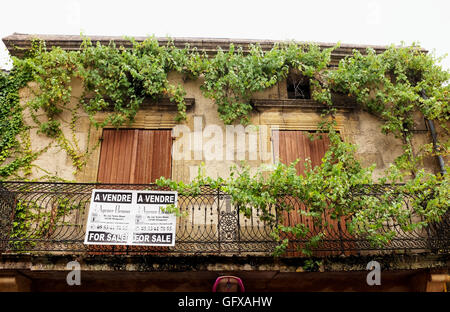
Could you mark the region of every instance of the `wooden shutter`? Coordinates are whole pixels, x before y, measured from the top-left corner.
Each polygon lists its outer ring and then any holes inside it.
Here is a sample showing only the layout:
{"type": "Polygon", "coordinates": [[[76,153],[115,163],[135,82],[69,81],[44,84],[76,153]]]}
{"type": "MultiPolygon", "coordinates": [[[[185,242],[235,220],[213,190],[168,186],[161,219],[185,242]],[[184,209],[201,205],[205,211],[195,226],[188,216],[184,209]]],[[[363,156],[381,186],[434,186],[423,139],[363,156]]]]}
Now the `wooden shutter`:
{"type": "MultiPolygon", "coordinates": [[[[306,158],[310,158],[312,167],[320,165],[325,154],[330,144],[329,138],[326,133],[318,134],[314,134],[315,140],[309,140],[309,133],[304,131],[285,130],[278,132],[279,144],[279,161],[289,164],[298,159],[300,159],[296,166],[298,174],[303,174],[305,169],[304,163],[306,158]]],[[[302,215],[299,210],[307,210],[308,208],[296,199],[288,196],[286,199],[294,208],[291,212],[282,212],[283,225],[288,226],[292,226],[301,223],[306,224],[313,235],[319,233],[314,225],[312,218],[302,215]]],[[[346,228],[344,219],[339,220],[335,219],[331,219],[329,215],[325,213],[322,218],[329,223],[329,227],[332,231],[327,231],[327,235],[324,240],[334,240],[334,244],[329,247],[334,250],[342,237],[350,237],[346,228]]],[[[315,256],[335,255],[341,252],[315,252],[315,256]]],[[[302,245],[297,243],[291,243],[288,249],[295,249],[302,245]]],[[[287,256],[300,256],[301,252],[288,252],[287,256]]],[[[291,235],[287,235],[291,239],[296,239],[291,235]]],[[[326,246],[320,246],[326,249],[326,246]]],[[[350,247],[347,243],[346,247],[350,247]]]]}
{"type": "MultiPolygon", "coordinates": [[[[98,182],[107,183],[116,183],[145,184],[152,183],[162,176],[167,178],[171,178],[171,167],[172,159],[171,155],[172,145],[171,130],[116,129],[104,129],[103,134],[98,172],[98,182]]],[[[167,247],[125,246],[95,246],[89,245],[90,254],[109,254],[113,252],[117,254],[129,252],[133,252],[137,255],[140,250],[143,254],[150,251],[154,252],[167,250],[167,247]]]]}
{"type": "Polygon", "coordinates": [[[142,184],[151,183],[162,176],[167,178],[171,178],[171,153],[172,145],[171,130],[153,130],[131,129],[104,129],[100,155],[100,159],[98,173],[98,182],[107,183],[121,183],[142,184]]]}
{"type": "Polygon", "coordinates": [[[279,160],[285,164],[289,164],[299,158],[300,160],[296,166],[297,172],[302,175],[305,169],[304,162],[306,158],[310,158],[312,166],[320,165],[322,159],[330,144],[327,134],[323,134],[321,139],[317,138],[313,141],[308,138],[308,133],[303,131],[295,131],[287,130],[285,131],[279,131],[279,160]]]}

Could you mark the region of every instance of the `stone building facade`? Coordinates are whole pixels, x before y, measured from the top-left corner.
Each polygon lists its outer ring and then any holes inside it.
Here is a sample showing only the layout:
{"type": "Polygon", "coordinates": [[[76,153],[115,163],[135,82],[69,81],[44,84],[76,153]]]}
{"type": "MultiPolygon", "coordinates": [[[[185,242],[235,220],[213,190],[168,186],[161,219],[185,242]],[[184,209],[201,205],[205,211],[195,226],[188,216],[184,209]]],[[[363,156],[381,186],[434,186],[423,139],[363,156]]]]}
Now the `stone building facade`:
{"type": "MultiPolygon", "coordinates": [[[[0,259],[0,289],[45,291],[57,290],[208,291],[218,275],[235,275],[241,277],[248,290],[259,291],[328,291],[332,290],[395,291],[411,291],[442,290],[448,277],[449,254],[407,253],[401,250],[393,253],[363,253],[345,257],[329,256],[310,272],[304,271],[305,259],[296,257],[274,258],[269,255],[210,254],[206,255],[169,255],[151,254],[143,255],[41,254],[1,254],[0,259]],[[67,286],[65,279],[67,272],[66,263],[74,259],[81,263],[83,281],[81,286],[67,286]],[[383,265],[382,286],[368,286],[366,282],[367,263],[375,259],[383,265]]],[[[85,167],[80,172],[74,172],[71,161],[58,146],[51,147],[36,160],[31,178],[39,178],[45,172],[72,181],[87,183],[103,182],[110,183],[149,183],[140,177],[139,157],[134,165],[124,168],[120,159],[130,159],[124,150],[106,146],[115,140],[120,130],[136,130],[123,140],[123,145],[137,150],[140,136],[153,135],[166,142],[172,152],[164,155],[169,158],[166,167],[158,170],[174,180],[189,182],[197,173],[202,162],[208,175],[214,177],[228,177],[230,165],[239,165],[243,159],[254,169],[264,165],[268,168],[280,158],[280,144],[284,144],[282,136],[289,131],[301,135],[316,130],[321,119],[320,114],[321,106],[310,99],[296,98],[290,95],[290,82],[285,80],[264,91],[253,95],[252,102],[254,108],[250,120],[251,126],[226,126],[219,117],[214,101],[205,97],[199,88],[203,80],[185,81],[178,73],[170,73],[169,81],[183,85],[186,91],[187,120],[180,124],[175,122],[176,108],[171,102],[147,102],[139,111],[132,125],[124,125],[118,130],[111,128],[99,129],[91,128],[90,137],[86,136],[90,124],[87,115],[80,110],[81,118],[77,121],[76,134],[81,150],[88,148],[93,151],[85,167]],[[162,138],[156,131],[166,131],[171,134],[162,138]]],[[[375,177],[381,177],[384,170],[403,152],[401,140],[381,133],[382,120],[362,110],[353,101],[336,96],[332,98],[337,108],[337,129],[344,140],[358,145],[357,155],[363,165],[376,164],[375,177]]],[[[187,43],[213,55],[219,47],[227,49],[230,43],[248,48],[250,44],[260,44],[266,51],[274,45],[272,41],[180,38],[174,38],[174,45],[184,47],[187,43]]],[[[38,35],[47,42],[47,47],[58,46],[67,50],[77,50],[82,40],[79,36],[58,36],[38,35]]],[[[3,39],[11,54],[19,56],[23,52],[13,47],[30,48],[32,35],[14,34],[3,39]]],[[[424,119],[417,115],[413,145],[417,147],[432,141],[424,119]]],[[[354,48],[364,53],[369,46],[342,45],[332,53],[332,66],[336,66],[340,59],[351,54],[354,48]]],[[[37,150],[50,143],[50,139],[31,129],[31,148],[37,150]]],[[[71,82],[72,92],[71,104],[74,108],[83,91],[81,81],[75,79],[71,82]]],[[[106,44],[111,40],[126,47],[129,43],[121,38],[109,37],[92,37],[92,42],[99,41],[106,44]]],[[[433,156],[424,160],[427,170],[437,172],[440,166],[433,156]]],[[[29,88],[25,88],[20,91],[20,100],[23,104],[33,96],[29,88]]],[[[62,113],[61,120],[70,120],[70,113],[62,113]]],[[[147,148],[156,150],[149,154],[161,152],[155,144],[147,148]]],[[[63,130],[70,136],[69,125],[63,123],[63,130]]],[[[106,116],[100,112],[95,118],[100,122],[106,116]]],[[[384,51],[385,47],[370,46],[378,52],[384,51]]],[[[334,45],[321,43],[322,49],[334,45]]],[[[164,44],[166,39],[161,38],[159,43],[164,44]]]]}

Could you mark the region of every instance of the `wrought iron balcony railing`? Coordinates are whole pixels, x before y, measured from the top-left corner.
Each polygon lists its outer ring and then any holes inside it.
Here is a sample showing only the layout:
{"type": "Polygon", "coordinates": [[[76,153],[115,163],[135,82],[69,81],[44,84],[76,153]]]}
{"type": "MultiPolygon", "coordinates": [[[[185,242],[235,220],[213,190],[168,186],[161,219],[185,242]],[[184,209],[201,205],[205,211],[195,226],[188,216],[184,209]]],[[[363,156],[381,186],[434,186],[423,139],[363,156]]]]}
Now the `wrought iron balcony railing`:
{"type": "MultiPolygon", "coordinates": [[[[130,253],[155,254],[178,253],[197,254],[201,253],[214,254],[271,254],[278,243],[271,237],[272,225],[260,220],[261,211],[252,208],[252,215],[247,217],[231,204],[230,196],[217,190],[204,186],[200,195],[195,197],[179,195],[178,206],[182,212],[187,212],[187,216],[177,218],[176,242],[174,247],[97,246],[83,244],[90,198],[93,189],[130,189],[137,190],[162,189],[154,185],[64,183],[30,182],[0,182],[0,253],[30,252],[35,253],[62,253],[121,254],[130,253]]],[[[422,229],[404,233],[393,221],[385,225],[384,231],[394,231],[398,234],[389,244],[381,248],[373,247],[364,237],[354,237],[347,232],[343,223],[335,220],[328,220],[330,224],[327,237],[314,249],[315,256],[341,255],[355,255],[373,251],[383,252],[404,251],[429,252],[431,253],[448,252],[450,243],[450,216],[448,211],[442,221],[422,229]]],[[[307,241],[293,239],[289,246],[287,256],[299,256],[295,249],[307,241]]],[[[372,187],[363,195],[378,196],[383,192],[372,187]]],[[[314,235],[314,226],[309,218],[295,221],[308,223],[314,235]]],[[[288,201],[293,199],[287,196],[281,200],[288,201]]],[[[292,218],[292,214],[286,214],[287,219],[292,218]]],[[[405,205],[408,206],[408,199],[405,197],[405,205]]],[[[413,214],[410,218],[419,218],[413,214]]]]}

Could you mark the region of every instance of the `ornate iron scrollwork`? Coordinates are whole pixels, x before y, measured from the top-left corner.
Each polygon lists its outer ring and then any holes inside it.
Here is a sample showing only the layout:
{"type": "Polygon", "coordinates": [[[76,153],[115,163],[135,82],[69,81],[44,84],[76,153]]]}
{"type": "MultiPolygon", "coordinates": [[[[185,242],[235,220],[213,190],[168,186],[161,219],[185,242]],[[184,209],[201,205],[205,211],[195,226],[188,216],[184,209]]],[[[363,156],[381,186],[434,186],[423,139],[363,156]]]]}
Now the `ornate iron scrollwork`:
{"type": "MultiPolygon", "coordinates": [[[[86,217],[93,188],[121,189],[148,189],[163,190],[156,185],[143,185],[34,182],[20,182],[2,181],[0,185],[0,253],[26,251],[84,253],[92,251],[83,244],[85,232],[86,217]],[[12,233],[12,223],[17,202],[35,208],[41,218],[23,232],[19,229],[12,233]],[[62,209],[66,210],[64,217],[56,223],[52,216],[62,209]],[[50,225],[52,231],[41,229],[38,224],[50,225]]],[[[261,221],[257,208],[249,207],[252,211],[252,217],[248,218],[239,213],[239,207],[233,206],[229,195],[204,185],[199,196],[179,196],[178,203],[190,215],[181,220],[177,228],[175,246],[156,251],[149,249],[135,252],[144,253],[187,253],[191,254],[206,253],[238,253],[242,251],[256,253],[272,253],[277,243],[271,236],[272,225],[261,221]]],[[[348,235],[339,226],[328,229],[335,239],[325,238],[322,243],[316,250],[320,251],[377,250],[383,251],[402,250],[426,250],[437,253],[448,252],[450,243],[450,212],[446,213],[440,222],[431,224],[426,230],[405,232],[394,222],[385,224],[385,231],[396,231],[398,234],[387,247],[373,247],[364,237],[353,237],[348,235]]],[[[377,197],[392,189],[392,196],[397,196],[394,186],[366,186],[353,191],[351,197],[370,196],[377,197]]],[[[124,249],[109,250],[110,253],[124,254],[124,249]]],[[[408,196],[401,194],[405,199],[405,207],[409,207],[408,196]]],[[[303,242],[298,240],[298,245],[303,242]]],[[[127,249],[128,253],[134,252],[127,249]]]]}
{"type": "Polygon", "coordinates": [[[229,212],[223,211],[220,213],[219,222],[219,237],[220,241],[232,241],[237,240],[238,223],[237,214],[234,210],[234,212],[229,212]]]}

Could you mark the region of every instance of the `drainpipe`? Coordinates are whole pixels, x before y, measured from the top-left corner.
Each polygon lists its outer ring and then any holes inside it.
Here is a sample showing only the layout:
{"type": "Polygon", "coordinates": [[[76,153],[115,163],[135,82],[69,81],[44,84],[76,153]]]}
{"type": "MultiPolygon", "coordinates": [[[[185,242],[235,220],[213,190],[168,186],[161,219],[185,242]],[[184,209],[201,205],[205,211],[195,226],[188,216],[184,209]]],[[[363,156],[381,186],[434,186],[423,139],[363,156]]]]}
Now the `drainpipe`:
{"type": "MultiPolygon", "coordinates": [[[[435,152],[437,152],[439,148],[437,144],[437,134],[435,129],[434,124],[432,120],[425,119],[427,123],[430,130],[433,142],[433,148],[435,152]]],[[[442,155],[437,155],[438,160],[441,174],[444,175],[446,172],[444,161],[442,155]]]]}
{"type": "MultiPolygon", "coordinates": [[[[437,143],[437,134],[435,129],[434,122],[425,118],[425,122],[426,121],[432,137],[434,151],[437,152],[439,151],[439,147],[437,143]]],[[[437,156],[440,168],[440,171],[442,175],[446,174],[445,164],[442,155],[435,155],[437,156]]],[[[424,90],[422,90],[422,97],[423,99],[427,99],[427,97],[424,90]]]]}

